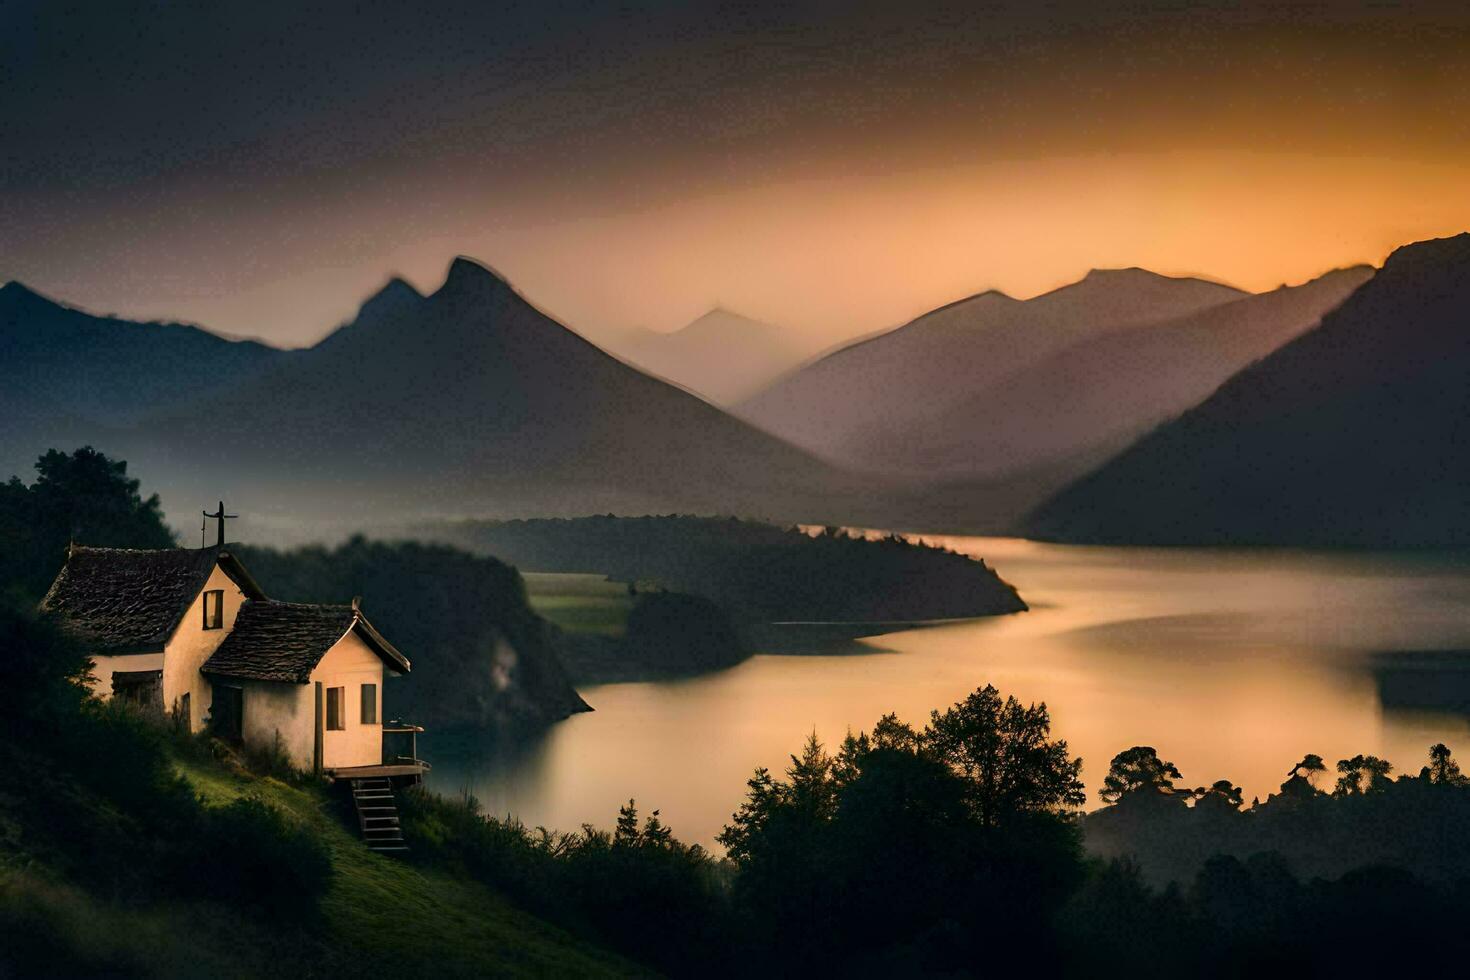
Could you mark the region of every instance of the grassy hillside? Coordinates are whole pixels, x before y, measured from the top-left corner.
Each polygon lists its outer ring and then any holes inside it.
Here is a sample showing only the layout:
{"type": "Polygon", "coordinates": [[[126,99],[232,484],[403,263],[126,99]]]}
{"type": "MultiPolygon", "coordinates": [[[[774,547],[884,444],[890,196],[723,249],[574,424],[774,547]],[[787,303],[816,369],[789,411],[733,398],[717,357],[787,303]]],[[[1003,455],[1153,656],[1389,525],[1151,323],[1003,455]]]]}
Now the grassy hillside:
{"type": "Polygon", "coordinates": [[[587,573],[522,572],[529,604],[537,614],[564,630],[573,633],[587,633],[610,637],[623,637],[635,599],[625,584],[613,581],[601,574],[587,573]]]}
{"type": "Polygon", "coordinates": [[[410,973],[432,964],[435,972],[451,975],[630,975],[633,967],[519,910],[479,884],[439,871],[414,866],[403,860],[369,852],[335,815],[325,790],[295,788],[274,779],[235,774],[215,766],[180,761],[180,772],[214,806],[244,796],[260,797],[312,829],[330,849],[335,876],[322,905],[327,972],[410,973]]]}
{"type": "MultiPolygon", "coordinates": [[[[414,974],[429,968],[441,976],[626,976],[641,972],[635,967],[511,906],[504,898],[469,878],[369,852],[342,823],[326,790],[238,772],[212,762],[175,758],[176,769],[210,809],[250,797],[274,806],[326,846],[334,872],[316,921],[275,924],[214,903],[178,901],[139,902],[135,897],[110,897],[70,883],[36,856],[12,846],[0,847],[0,933],[17,956],[8,969],[19,977],[27,974],[31,951],[66,973],[135,976],[259,976],[278,973],[348,976],[414,974]]],[[[0,799],[0,829],[8,823],[6,810],[19,799],[0,799]]],[[[0,976],[9,976],[5,957],[0,957],[0,976]]]]}
{"type": "Polygon", "coordinates": [[[0,766],[11,777],[0,782],[0,976],[349,976],[619,975],[633,972],[624,962],[526,912],[490,885],[449,864],[432,865],[433,841],[406,861],[370,852],[360,843],[342,791],[291,771],[269,752],[249,751],[244,758],[209,736],[184,734],[173,724],[121,702],[99,703],[85,692],[90,659],[55,623],[0,605],[0,766]]]}

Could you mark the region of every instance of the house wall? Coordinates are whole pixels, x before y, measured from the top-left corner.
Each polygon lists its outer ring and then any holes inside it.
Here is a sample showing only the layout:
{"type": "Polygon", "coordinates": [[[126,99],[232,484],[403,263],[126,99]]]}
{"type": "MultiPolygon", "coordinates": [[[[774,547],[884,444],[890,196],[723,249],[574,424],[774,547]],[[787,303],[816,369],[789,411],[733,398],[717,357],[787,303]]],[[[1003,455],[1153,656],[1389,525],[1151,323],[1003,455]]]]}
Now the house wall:
{"type": "Polygon", "coordinates": [[[222,686],[239,686],[242,690],[242,737],[247,745],[268,750],[279,733],[283,747],[297,768],[310,772],[314,763],[315,709],[312,684],[225,679],[221,677],[216,683],[222,686]]]}
{"type": "Polygon", "coordinates": [[[382,661],[354,632],[349,632],[324,655],[311,677],[312,682],[322,682],[324,713],[327,688],[344,687],[344,731],[324,731],[323,766],[329,768],[380,764],[382,759],[382,698],[385,669],[382,661]],[[365,726],[361,719],[361,687],[363,683],[376,684],[377,723],[365,726]]]}
{"type": "Polygon", "coordinates": [[[200,674],[199,669],[234,627],[236,617],[245,599],[244,594],[230,577],[217,565],[205,585],[195,597],[166,644],[163,656],[163,697],[165,710],[172,711],[184,693],[190,693],[190,731],[201,731],[212,701],[212,689],[209,679],[200,674]],[[219,589],[223,591],[222,629],[208,630],[203,629],[203,592],[219,589]]]}
{"type": "Polygon", "coordinates": [[[112,676],[114,672],[158,670],[164,666],[164,653],[129,654],[112,656],[97,656],[92,658],[92,671],[93,679],[89,686],[93,694],[104,700],[112,698],[112,676]]]}

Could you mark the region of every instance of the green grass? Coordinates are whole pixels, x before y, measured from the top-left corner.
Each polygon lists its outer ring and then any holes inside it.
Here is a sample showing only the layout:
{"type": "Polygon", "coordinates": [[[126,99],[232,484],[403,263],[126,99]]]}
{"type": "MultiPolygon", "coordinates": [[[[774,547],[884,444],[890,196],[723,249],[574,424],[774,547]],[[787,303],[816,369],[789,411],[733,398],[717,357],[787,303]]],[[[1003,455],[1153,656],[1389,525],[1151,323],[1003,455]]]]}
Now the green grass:
{"type": "Polygon", "coordinates": [[[212,806],[243,796],[259,796],[313,829],[330,849],[335,872],[333,883],[322,903],[322,936],[331,968],[327,972],[415,975],[422,972],[451,976],[623,976],[641,973],[636,967],[508,904],[502,897],[473,881],[368,851],[336,816],[324,790],[296,788],[273,779],[236,776],[207,764],[180,762],[179,769],[212,806]]]}
{"type": "Polygon", "coordinates": [[[616,637],[623,635],[634,600],[624,583],[614,582],[596,574],[556,573],[523,573],[530,605],[540,615],[568,632],[587,633],[616,637]]]}
{"type": "MultiPolygon", "coordinates": [[[[26,848],[0,806],[0,943],[12,945],[19,962],[44,962],[53,976],[92,975],[155,977],[384,976],[633,976],[649,972],[515,907],[491,889],[453,871],[428,868],[367,850],[340,817],[343,808],[320,785],[292,786],[275,779],[234,773],[212,762],[176,759],[174,764],[210,807],[253,795],[277,807],[325,843],[335,874],[315,920],[280,924],[240,909],[211,902],[133,899],[95,893],[65,880],[26,848]]],[[[0,954],[0,976],[11,958],[0,954]]]]}

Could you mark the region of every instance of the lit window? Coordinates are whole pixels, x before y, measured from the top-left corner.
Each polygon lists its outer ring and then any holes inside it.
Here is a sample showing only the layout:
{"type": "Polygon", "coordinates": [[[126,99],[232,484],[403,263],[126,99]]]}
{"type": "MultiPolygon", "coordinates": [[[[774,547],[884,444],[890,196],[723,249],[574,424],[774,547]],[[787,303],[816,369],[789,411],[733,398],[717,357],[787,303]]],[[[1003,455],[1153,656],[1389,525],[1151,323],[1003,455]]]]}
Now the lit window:
{"type": "Polygon", "coordinates": [[[345,714],[343,710],[345,687],[333,687],[326,690],[326,730],[345,730],[345,714]]]}
{"type": "Polygon", "coordinates": [[[223,590],[211,590],[203,592],[203,630],[213,630],[222,628],[223,612],[223,590]]]}

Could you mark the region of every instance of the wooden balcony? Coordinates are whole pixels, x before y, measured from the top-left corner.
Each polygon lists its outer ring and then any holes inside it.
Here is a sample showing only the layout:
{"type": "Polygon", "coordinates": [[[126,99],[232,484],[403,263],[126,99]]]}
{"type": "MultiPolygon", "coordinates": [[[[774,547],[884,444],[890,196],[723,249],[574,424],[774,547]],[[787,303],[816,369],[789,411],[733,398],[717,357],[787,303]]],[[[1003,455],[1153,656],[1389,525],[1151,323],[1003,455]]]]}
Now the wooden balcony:
{"type": "Polygon", "coordinates": [[[420,726],[393,720],[382,725],[383,751],[381,763],[377,765],[328,768],[323,771],[332,780],[375,778],[402,778],[409,781],[419,781],[432,767],[416,755],[416,736],[425,730],[420,726]]]}

